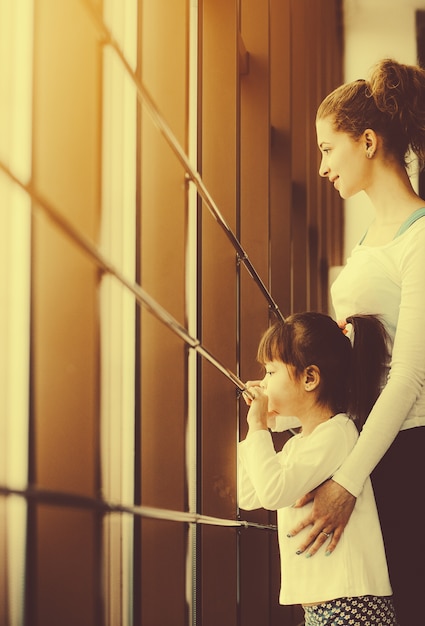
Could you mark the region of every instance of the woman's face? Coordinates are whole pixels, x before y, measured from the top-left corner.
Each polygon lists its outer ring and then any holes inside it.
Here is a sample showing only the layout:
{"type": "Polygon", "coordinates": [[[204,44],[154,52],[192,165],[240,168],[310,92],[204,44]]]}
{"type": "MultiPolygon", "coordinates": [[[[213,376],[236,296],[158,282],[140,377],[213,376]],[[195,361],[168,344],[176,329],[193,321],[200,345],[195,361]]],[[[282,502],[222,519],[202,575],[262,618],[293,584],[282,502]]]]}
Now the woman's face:
{"type": "Polygon", "coordinates": [[[363,135],[359,140],[355,140],[345,132],[337,131],[333,128],[332,118],[328,117],[316,121],[317,140],[322,156],[319,172],[320,176],[328,178],[342,198],[346,199],[367,188],[370,182],[370,162],[366,156],[367,143],[363,135]]]}

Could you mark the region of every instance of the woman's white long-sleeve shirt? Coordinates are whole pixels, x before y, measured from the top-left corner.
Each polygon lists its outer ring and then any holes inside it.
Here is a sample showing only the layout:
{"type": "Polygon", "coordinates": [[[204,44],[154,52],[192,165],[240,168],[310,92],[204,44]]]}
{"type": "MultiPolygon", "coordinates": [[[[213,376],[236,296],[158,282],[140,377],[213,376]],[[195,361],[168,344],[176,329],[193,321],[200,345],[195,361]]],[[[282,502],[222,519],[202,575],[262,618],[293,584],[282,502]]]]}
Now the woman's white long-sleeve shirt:
{"type": "Polygon", "coordinates": [[[287,538],[287,532],[306,516],[311,505],[298,509],[291,507],[297,499],[320,484],[334,473],[354,447],[358,436],[356,427],[346,415],[340,414],[315,428],[309,436],[296,435],[288,441],[281,452],[276,453],[270,433],[264,430],[251,433],[238,447],[238,499],[240,508],[248,510],[263,508],[277,511],[281,567],[281,581],[280,604],[317,603],[337,598],[367,595],[388,596],[391,592],[382,537],[371,482],[367,479],[363,490],[358,498],[352,515],[334,552],[328,557],[323,549],[311,558],[296,554],[297,547],[310,529],[305,529],[294,538],[287,538]]]}
{"type": "Polygon", "coordinates": [[[364,483],[387,450],[400,430],[425,425],[425,335],[424,331],[425,317],[425,217],[422,217],[388,244],[376,248],[359,243],[353,250],[351,256],[331,288],[332,299],[337,319],[343,319],[354,314],[379,314],[385,324],[393,342],[391,367],[388,381],[369,416],[355,448],[333,478],[356,497],[361,491],[364,483]]]}

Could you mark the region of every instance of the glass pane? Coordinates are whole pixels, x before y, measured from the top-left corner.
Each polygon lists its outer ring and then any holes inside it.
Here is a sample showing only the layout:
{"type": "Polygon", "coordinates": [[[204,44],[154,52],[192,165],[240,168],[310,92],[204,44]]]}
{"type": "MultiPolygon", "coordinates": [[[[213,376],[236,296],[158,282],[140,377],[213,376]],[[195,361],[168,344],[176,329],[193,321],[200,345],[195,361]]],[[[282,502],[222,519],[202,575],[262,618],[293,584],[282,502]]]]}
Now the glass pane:
{"type": "Polygon", "coordinates": [[[99,603],[101,597],[100,578],[99,539],[101,535],[100,519],[97,514],[90,511],[78,510],[67,508],[38,505],[32,518],[34,539],[31,556],[34,575],[29,591],[33,605],[29,607],[32,625],[37,626],[56,624],[63,626],[93,626],[101,623],[101,607],[99,603]]]}
{"type": "Polygon", "coordinates": [[[188,613],[186,579],[186,563],[188,544],[188,527],[184,524],[158,520],[142,519],[140,533],[140,551],[137,556],[140,564],[140,575],[139,586],[135,585],[135,602],[138,607],[141,621],[135,622],[151,626],[162,626],[169,624],[175,626],[188,626],[188,613]]]}

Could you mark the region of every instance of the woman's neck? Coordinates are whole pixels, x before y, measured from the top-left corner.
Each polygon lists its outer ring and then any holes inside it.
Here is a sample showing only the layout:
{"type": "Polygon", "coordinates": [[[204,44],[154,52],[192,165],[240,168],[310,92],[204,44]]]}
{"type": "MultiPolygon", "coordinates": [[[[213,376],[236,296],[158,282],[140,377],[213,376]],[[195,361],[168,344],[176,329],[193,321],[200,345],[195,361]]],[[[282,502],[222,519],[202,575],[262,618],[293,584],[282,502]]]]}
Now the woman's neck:
{"type": "Polygon", "coordinates": [[[378,170],[373,183],[365,190],[375,210],[375,218],[371,224],[363,241],[364,245],[375,246],[384,245],[392,241],[398,230],[408,217],[417,209],[425,206],[425,201],[419,197],[412,187],[410,180],[405,169],[400,167],[378,170]]]}
{"type": "Polygon", "coordinates": [[[365,190],[375,210],[376,217],[375,224],[379,227],[385,227],[391,224],[402,223],[415,210],[425,205],[425,201],[418,196],[412,186],[411,181],[405,168],[400,165],[396,164],[391,166],[378,167],[373,178],[373,181],[365,190]]]}

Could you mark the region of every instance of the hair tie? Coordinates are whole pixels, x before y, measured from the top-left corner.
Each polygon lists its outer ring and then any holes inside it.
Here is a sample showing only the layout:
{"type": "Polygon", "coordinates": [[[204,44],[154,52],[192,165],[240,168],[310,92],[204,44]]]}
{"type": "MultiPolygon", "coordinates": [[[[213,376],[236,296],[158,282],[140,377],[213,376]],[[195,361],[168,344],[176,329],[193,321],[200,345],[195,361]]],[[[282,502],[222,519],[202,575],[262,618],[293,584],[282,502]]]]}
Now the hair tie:
{"type": "Polygon", "coordinates": [[[364,82],[365,86],[365,90],[364,93],[366,98],[373,98],[373,96],[371,84],[369,81],[365,80],[364,82]]]}
{"type": "Polygon", "coordinates": [[[340,329],[342,330],[343,334],[347,335],[348,331],[347,326],[347,320],[345,319],[343,320],[338,320],[337,323],[340,329]]]}

